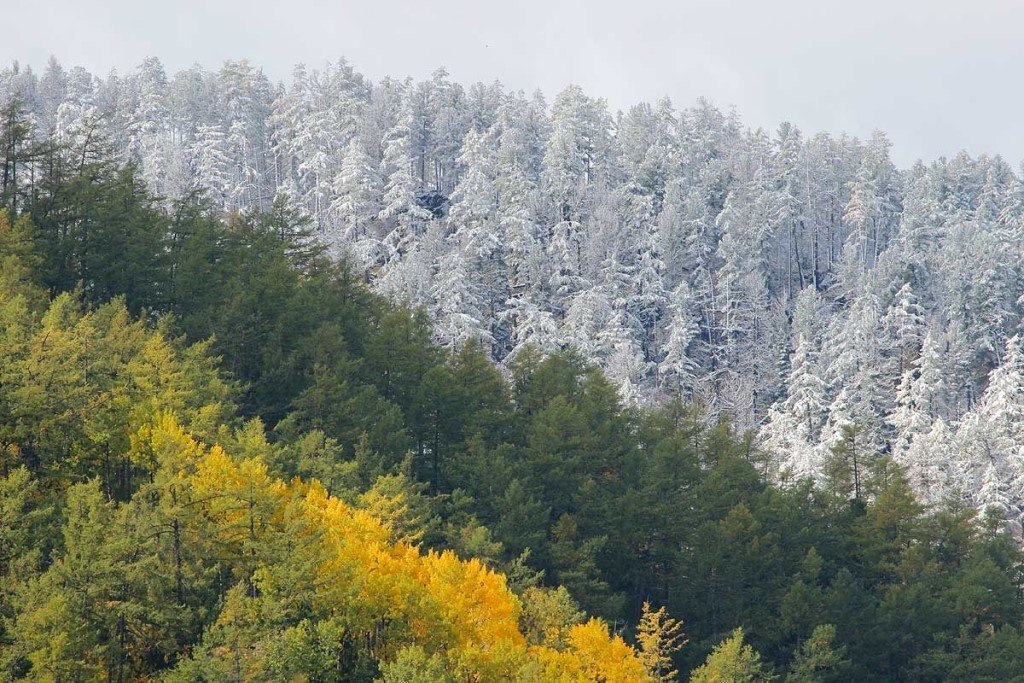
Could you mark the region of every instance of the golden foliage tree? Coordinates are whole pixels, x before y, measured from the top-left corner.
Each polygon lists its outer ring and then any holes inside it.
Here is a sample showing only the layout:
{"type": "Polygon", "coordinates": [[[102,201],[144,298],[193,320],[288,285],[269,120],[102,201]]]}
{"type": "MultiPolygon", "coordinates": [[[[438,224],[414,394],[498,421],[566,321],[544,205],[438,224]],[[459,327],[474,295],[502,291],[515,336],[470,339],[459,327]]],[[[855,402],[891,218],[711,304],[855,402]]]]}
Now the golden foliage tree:
{"type": "Polygon", "coordinates": [[[653,611],[647,601],[642,604],[642,614],[637,629],[636,638],[639,649],[639,657],[646,669],[654,680],[663,683],[677,680],[678,673],[673,667],[672,656],[680,650],[687,641],[682,630],[682,623],[670,617],[663,606],[653,611]]]}

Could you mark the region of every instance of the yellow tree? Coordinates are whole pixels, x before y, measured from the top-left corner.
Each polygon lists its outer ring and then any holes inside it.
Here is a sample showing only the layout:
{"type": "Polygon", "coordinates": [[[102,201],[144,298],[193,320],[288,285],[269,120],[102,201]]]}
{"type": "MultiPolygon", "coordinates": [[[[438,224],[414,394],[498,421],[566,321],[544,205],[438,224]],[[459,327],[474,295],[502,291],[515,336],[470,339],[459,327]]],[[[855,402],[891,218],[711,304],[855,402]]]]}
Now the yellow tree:
{"type": "Polygon", "coordinates": [[[682,631],[682,623],[670,617],[663,606],[653,611],[647,601],[642,604],[642,614],[637,629],[636,638],[639,649],[639,658],[653,679],[661,683],[665,683],[677,680],[678,673],[673,667],[672,656],[680,650],[687,641],[682,631]]]}
{"type": "Polygon", "coordinates": [[[187,680],[194,675],[249,679],[278,671],[301,672],[302,651],[334,652],[335,661],[371,657],[393,677],[408,668],[411,657],[443,670],[443,677],[467,683],[500,680],[630,683],[652,681],[636,651],[597,620],[557,629],[558,635],[532,646],[519,626],[523,605],[502,576],[477,559],[462,560],[452,552],[425,551],[394,533],[393,519],[379,520],[380,500],[364,501],[371,509],[358,508],[332,496],[317,481],[285,483],[270,476],[261,454],[267,451],[255,425],[249,425],[232,440],[247,457],[237,458],[219,446],[208,447],[187,436],[174,422],[163,418],[137,440],[153,449],[164,463],[176,462],[167,456],[168,448],[181,450],[176,466],[188,487],[191,504],[177,510],[202,520],[182,520],[205,529],[221,560],[234,569],[235,585],[228,591],[223,609],[190,660],[181,664],[174,680],[187,680]]]}

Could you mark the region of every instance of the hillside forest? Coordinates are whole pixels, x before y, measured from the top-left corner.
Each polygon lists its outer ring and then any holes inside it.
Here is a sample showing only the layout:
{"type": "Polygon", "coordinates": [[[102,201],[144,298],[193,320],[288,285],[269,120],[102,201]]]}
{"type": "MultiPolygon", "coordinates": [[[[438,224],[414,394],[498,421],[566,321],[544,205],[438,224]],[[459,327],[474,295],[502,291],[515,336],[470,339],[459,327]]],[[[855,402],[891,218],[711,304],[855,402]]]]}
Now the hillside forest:
{"type": "Polygon", "coordinates": [[[459,86],[440,71],[432,79],[369,81],[343,61],[276,85],[245,61],[168,76],[154,59],[131,73],[101,77],[51,61],[41,76],[15,64],[0,75],[0,676],[11,681],[340,681],[398,683],[513,681],[1012,681],[1024,676],[1024,557],[1020,548],[1024,358],[1019,339],[1024,188],[1001,158],[959,156],[899,170],[889,161],[887,140],[751,130],[706,102],[679,111],[666,101],[615,114],[574,86],[548,102],[494,85],[459,86]]]}

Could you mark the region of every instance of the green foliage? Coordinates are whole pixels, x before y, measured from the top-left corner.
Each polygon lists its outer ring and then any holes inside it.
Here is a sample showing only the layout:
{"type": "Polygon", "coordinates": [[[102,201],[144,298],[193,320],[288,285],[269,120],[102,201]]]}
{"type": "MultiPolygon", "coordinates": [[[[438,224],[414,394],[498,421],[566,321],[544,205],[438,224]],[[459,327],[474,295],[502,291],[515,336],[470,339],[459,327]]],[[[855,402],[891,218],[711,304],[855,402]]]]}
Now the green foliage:
{"type": "Polygon", "coordinates": [[[794,658],[785,680],[789,683],[825,683],[844,680],[844,674],[850,663],[844,659],[844,648],[834,649],[834,643],[836,631],[834,626],[828,624],[815,627],[808,640],[803,643],[794,658]]]}
{"type": "Polygon", "coordinates": [[[456,683],[457,679],[447,672],[448,668],[439,654],[428,655],[421,647],[411,646],[400,651],[394,661],[384,666],[381,677],[377,679],[378,683],[456,683]]]}
{"type": "Polygon", "coordinates": [[[736,628],[728,638],[715,648],[703,665],[693,671],[690,678],[691,683],[767,683],[775,678],[767,672],[760,656],[750,645],[744,643],[744,629],[736,628]]]}
{"type": "Polygon", "coordinates": [[[0,402],[0,436],[7,465],[19,464],[57,484],[99,476],[106,491],[126,499],[153,465],[144,453],[134,453],[128,438],[134,429],[162,411],[173,411],[199,433],[231,420],[233,391],[202,349],[189,349],[132,319],[121,299],[87,312],[70,294],[62,294],[51,303],[36,324],[34,316],[24,308],[20,320],[11,320],[4,337],[16,340],[6,348],[0,367],[0,378],[5,388],[6,400],[0,402]]]}
{"type": "Polygon", "coordinates": [[[563,585],[553,589],[540,587],[529,587],[521,594],[522,608],[520,616],[521,628],[529,643],[536,645],[546,645],[558,648],[564,647],[569,628],[583,622],[585,616],[563,585]]]}
{"type": "Polygon", "coordinates": [[[174,565],[164,562],[156,547],[160,538],[153,535],[152,517],[144,500],[129,506],[116,506],[103,495],[97,481],[71,487],[67,493],[61,558],[20,591],[15,601],[19,609],[15,622],[17,637],[16,647],[32,665],[32,671],[45,672],[57,680],[93,679],[107,676],[121,680],[140,677],[156,663],[170,662],[197,634],[191,632],[188,606],[176,599],[174,565]]]}

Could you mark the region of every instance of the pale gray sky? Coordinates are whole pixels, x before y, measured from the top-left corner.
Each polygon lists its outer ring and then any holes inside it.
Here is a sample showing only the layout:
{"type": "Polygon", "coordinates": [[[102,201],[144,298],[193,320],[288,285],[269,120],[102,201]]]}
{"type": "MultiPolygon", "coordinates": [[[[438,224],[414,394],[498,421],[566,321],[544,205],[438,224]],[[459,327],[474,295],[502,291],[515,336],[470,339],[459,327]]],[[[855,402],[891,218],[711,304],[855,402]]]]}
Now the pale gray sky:
{"type": "Polygon", "coordinates": [[[893,154],[899,165],[958,152],[1001,154],[1016,166],[1024,157],[1024,92],[1019,75],[1024,56],[1024,3],[1019,0],[581,0],[333,0],[9,0],[0,11],[5,28],[0,57],[43,68],[50,53],[66,64],[81,64],[96,73],[129,69],[151,54],[161,58],[169,73],[197,62],[213,69],[225,59],[248,58],[276,80],[286,78],[295,62],[314,65],[343,56],[374,81],[385,75],[423,77],[442,65],[461,83],[500,80],[513,89],[542,89],[549,99],[569,82],[580,83],[590,95],[605,97],[614,110],[667,94],[680,106],[704,95],[722,107],[735,105],[746,123],[773,129],[786,119],[809,133],[821,130],[867,136],[874,127],[887,131],[894,144],[893,154]]]}

